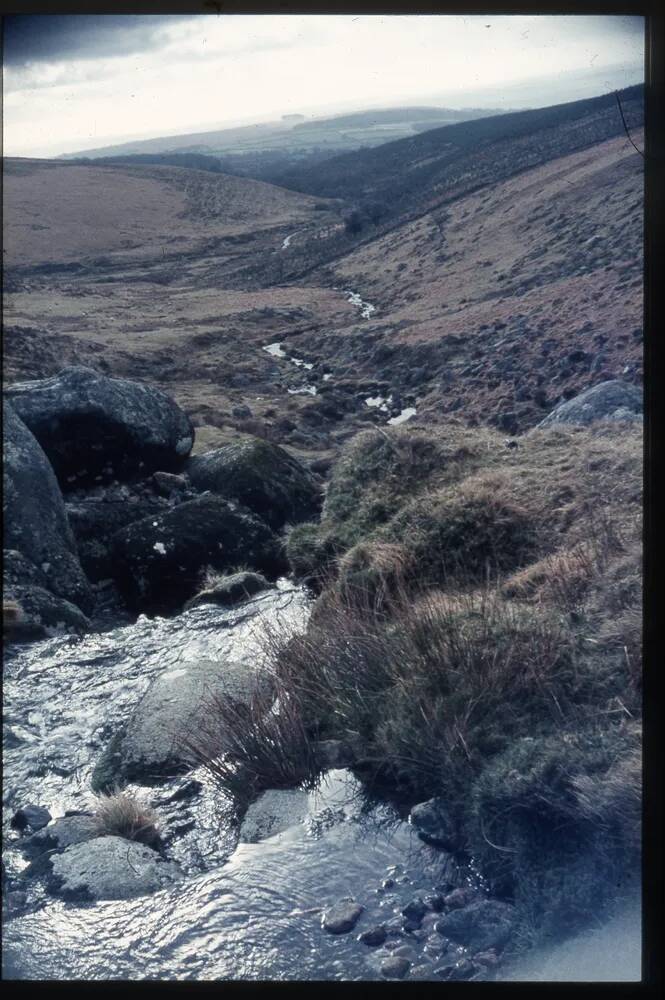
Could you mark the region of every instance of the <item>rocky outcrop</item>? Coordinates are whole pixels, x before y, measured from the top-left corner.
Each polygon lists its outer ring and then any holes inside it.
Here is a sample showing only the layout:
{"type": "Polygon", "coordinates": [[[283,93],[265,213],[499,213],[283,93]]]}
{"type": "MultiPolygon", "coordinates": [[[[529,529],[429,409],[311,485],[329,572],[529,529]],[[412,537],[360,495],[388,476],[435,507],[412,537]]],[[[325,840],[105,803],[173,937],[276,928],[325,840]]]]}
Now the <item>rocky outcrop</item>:
{"type": "Polygon", "coordinates": [[[120,590],[130,606],[141,611],[163,613],[177,610],[200,589],[201,575],[207,567],[225,572],[243,563],[272,576],[278,575],[285,567],[278,541],[266,523],[247,510],[216,496],[206,495],[178,505],[159,515],[136,522],[111,537],[110,553],[114,576],[120,590]]]}
{"type": "Polygon", "coordinates": [[[13,384],[4,391],[15,410],[34,435],[46,454],[62,486],[67,489],[74,484],[93,483],[102,478],[126,478],[140,471],[146,475],[154,471],[176,471],[182,466],[193,446],[194,430],[189,418],[169,396],[154,387],[123,379],[110,378],[84,366],[70,366],[51,378],[13,384]]]}
{"type": "Polygon", "coordinates": [[[129,899],[149,894],[167,887],[182,878],[182,873],[178,865],[163,859],[157,852],[143,845],[115,836],[105,836],[72,845],[51,859],[51,872],[46,881],[50,891],[66,899],[74,901],[89,901],[129,899]]]}
{"type": "Polygon", "coordinates": [[[246,702],[263,680],[253,663],[237,662],[218,663],[204,660],[171,669],[160,675],[150,686],[126,724],[115,736],[95,768],[92,779],[93,791],[104,792],[133,780],[150,781],[188,771],[197,761],[187,743],[187,738],[201,730],[201,722],[209,711],[210,700],[217,697],[233,699],[236,703],[246,702]]]}
{"type": "Polygon", "coordinates": [[[49,461],[33,435],[7,402],[3,399],[3,548],[17,551],[23,558],[23,571],[14,566],[14,596],[19,585],[20,573],[24,572],[22,587],[44,586],[53,594],[74,604],[87,615],[92,611],[94,604],[93,593],[80,565],[74,539],[67,517],[61,492],[49,461]]]}
{"type": "Polygon", "coordinates": [[[597,384],[584,392],[560,404],[543,420],[538,424],[536,429],[547,427],[557,424],[567,424],[588,425],[598,420],[633,421],[641,419],[643,411],[643,394],[636,386],[617,380],[611,380],[597,384]]]}
{"type": "Polygon", "coordinates": [[[191,457],[187,463],[185,470],[193,486],[200,490],[208,490],[220,496],[239,502],[260,516],[274,529],[279,529],[286,523],[295,523],[314,517],[320,506],[320,490],[312,474],[299,462],[279,446],[258,438],[246,438],[202,455],[191,457]]]}

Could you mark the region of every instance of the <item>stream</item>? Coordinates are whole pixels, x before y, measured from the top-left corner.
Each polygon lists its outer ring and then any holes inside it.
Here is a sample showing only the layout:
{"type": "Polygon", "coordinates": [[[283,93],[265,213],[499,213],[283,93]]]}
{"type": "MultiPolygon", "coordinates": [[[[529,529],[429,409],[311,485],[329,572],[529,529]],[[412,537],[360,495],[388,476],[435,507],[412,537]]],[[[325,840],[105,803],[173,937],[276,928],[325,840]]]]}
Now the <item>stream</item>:
{"type": "MultiPolygon", "coordinates": [[[[25,880],[26,905],[4,924],[4,978],[17,979],[381,979],[379,963],[389,952],[359,944],[356,933],[331,935],[321,928],[321,908],[350,895],[365,907],[357,932],[382,921],[400,922],[400,911],[418,889],[433,891],[443,878],[450,886],[468,877],[455,866],[451,883],[451,858],[421,842],[391,806],[367,800],[357,780],[347,770],[328,771],[316,792],[300,793],[301,809],[290,812],[286,828],[257,843],[240,843],[231,804],[201,769],[151,786],[129,785],[128,791],[152,803],[167,841],[169,858],[181,864],[184,880],[155,894],[128,900],[75,904],[48,896],[37,880],[25,880]],[[194,777],[200,784],[199,793],[182,801],[173,795],[194,777]]],[[[170,619],[141,617],[133,624],[81,637],[65,636],[6,648],[4,692],[4,861],[8,875],[16,881],[27,862],[17,848],[19,835],[9,829],[9,820],[17,807],[33,802],[48,807],[54,819],[69,810],[91,808],[90,776],[103,748],[156,676],[197,659],[238,660],[255,653],[264,623],[304,627],[311,602],[303,591],[281,580],[279,587],[231,610],[205,604],[170,619]]],[[[420,977],[431,977],[432,963],[422,956],[420,977]]]]}

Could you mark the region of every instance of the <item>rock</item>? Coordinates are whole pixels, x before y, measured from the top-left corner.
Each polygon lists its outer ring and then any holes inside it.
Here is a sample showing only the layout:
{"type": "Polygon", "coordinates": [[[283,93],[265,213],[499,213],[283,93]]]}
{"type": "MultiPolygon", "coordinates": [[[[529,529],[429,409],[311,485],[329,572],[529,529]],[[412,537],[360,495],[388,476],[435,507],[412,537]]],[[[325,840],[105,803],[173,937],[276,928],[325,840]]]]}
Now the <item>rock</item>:
{"type": "Polygon", "coordinates": [[[58,818],[54,822],[40,830],[21,844],[22,851],[29,857],[35,857],[46,851],[61,850],[73,845],[97,838],[99,834],[99,826],[95,817],[90,814],[78,814],[58,818]]]}
{"type": "Polygon", "coordinates": [[[449,964],[435,968],[434,973],[447,981],[466,981],[476,974],[477,968],[470,960],[463,958],[453,964],[449,964]]]}
{"type": "Polygon", "coordinates": [[[27,829],[35,830],[39,830],[47,825],[52,818],[49,810],[45,807],[30,804],[18,809],[11,819],[10,824],[11,828],[23,831],[27,829]]]}
{"type": "Polygon", "coordinates": [[[42,587],[31,585],[11,587],[6,593],[19,603],[21,613],[15,625],[10,631],[12,638],[17,641],[43,637],[64,632],[83,634],[90,629],[90,621],[75,605],[64,599],[57,597],[42,587]]]}
{"type": "Polygon", "coordinates": [[[512,436],[517,435],[519,427],[517,416],[514,411],[504,411],[499,414],[496,419],[496,423],[499,429],[512,436]]]}
{"type": "Polygon", "coordinates": [[[443,895],[440,893],[436,893],[428,895],[424,898],[424,902],[428,908],[435,913],[438,913],[443,911],[445,904],[443,895]]]}
{"type": "Polygon", "coordinates": [[[422,840],[450,851],[454,851],[459,845],[458,834],[451,821],[442,798],[434,798],[413,806],[409,815],[409,822],[414,826],[422,840]]]}
{"type": "Polygon", "coordinates": [[[231,411],[233,417],[237,419],[248,419],[252,418],[253,414],[251,409],[248,405],[241,404],[233,407],[231,411]]]}
{"type": "Polygon", "coordinates": [[[381,945],[386,941],[387,935],[386,929],[384,925],[377,925],[377,926],[367,929],[358,936],[358,941],[370,947],[376,947],[381,945]]]}
{"type": "Polygon", "coordinates": [[[165,671],[154,680],[125,725],[118,731],[95,767],[92,778],[93,791],[106,792],[119,785],[138,779],[148,782],[185,772],[194,766],[196,759],[186,746],[183,737],[200,730],[202,719],[209,713],[210,698],[229,698],[239,704],[246,703],[256,689],[267,683],[265,676],[259,672],[254,662],[239,661],[222,663],[200,660],[165,671]]]}
{"type": "Polygon", "coordinates": [[[274,529],[282,528],[286,522],[295,523],[312,518],[319,510],[321,500],[320,491],[312,474],[283,448],[258,438],[247,438],[207,453],[190,458],[185,469],[194,487],[200,490],[209,490],[222,497],[238,501],[260,516],[274,529]]]}
{"type": "Polygon", "coordinates": [[[445,895],[444,900],[444,906],[446,910],[458,909],[474,901],[477,895],[473,889],[467,888],[458,888],[445,895]]]}
{"type": "Polygon", "coordinates": [[[322,919],[322,927],[331,934],[337,934],[346,933],[352,930],[363,912],[364,907],[350,899],[346,898],[338,902],[324,912],[322,919]]]}
{"type": "Polygon", "coordinates": [[[409,921],[418,926],[427,912],[427,907],[421,897],[416,897],[404,906],[401,911],[402,915],[409,921]]]}
{"type": "Polygon", "coordinates": [[[175,863],[166,861],[151,848],[116,836],[105,836],[70,846],[62,853],[53,857],[51,861],[52,874],[48,877],[47,884],[50,891],[66,899],[78,901],[87,901],[129,899],[155,892],[172,884],[182,878],[181,870],[175,863]]]}
{"type": "Polygon", "coordinates": [[[175,492],[183,491],[189,488],[189,481],[186,476],[160,471],[154,473],[152,478],[156,488],[161,495],[165,497],[169,497],[175,492]]]}
{"type": "Polygon", "coordinates": [[[266,523],[247,510],[216,496],[206,495],[178,505],[157,516],[147,518],[130,525],[113,535],[109,546],[115,581],[130,607],[141,611],[161,613],[179,610],[187,599],[197,593],[202,572],[207,566],[224,572],[243,562],[273,577],[284,571],[285,565],[278,541],[266,523]]]}
{"type": "Polygon", "coordinates": [[[266,791],[248,807],[240,828],[239,841],[245,843],[256,843],[273,836],[305,820],[310,813],[308,793],[299,789],[272,789],[266,791]]]}
{"type": "Polygon", "coordinates": [[[32,564],[41,574],[42,585],[55,595],[75,604],[86,615],[94,608],[94,596],[80,564],[73,535],[68,521],[62,496],[55,476],[46,456],[33,435],[7,402],[3,399],[3,548],[17,551],[28,564],[32,564]]]}
{"type": "Polygon", "coordinates": [[[207,603],[229,606],[240,603],[258,593],[274,587],[262,574],[245,571],[222,577],[211,587],[207,588],[188,600],[184,606],[185,610],[207,603]]]}
{"type": "Polygon", "coordinates": [[[389,979],[403,979],[409,971],[411,964],[409,960],[404,957],[396,956],[392,956],[382,961],[380,967],[380,971],[383,977],[389,979]]]}
{"type": "Polygon", "coordinates": [[[509,939],[515,921],[514,906],[497,900],[483,899],[446,914],[437,922],[436,929],[439,934],[459,944],[482,951],[491,948],[502,948],[509,939]]]}
{"type": "Polygon", "coordinates": [[[611,380],[597,384],[571,399],[561,403],[542,421],[537,425],[537,429],[558,424],[572,424],[587,425],[597,420],[639,420],[643,411],[643,397],[641,391],[633,385],[617,380],[611,380]]]}
{"type": "Polygon", "coordinates": [[[108,377],[84,366],[69,366],[51,378],[14,384],[4,391],[16,412],[33,433],[49,459],[61,484],[92,482],[100,475],[110,478],[128,478],[140,469],[147,474],[159,469],[177,471],[191,452],[194,440],[194,429],[188,417],[170,397],[157,388],[133,381],[108,377]]]}

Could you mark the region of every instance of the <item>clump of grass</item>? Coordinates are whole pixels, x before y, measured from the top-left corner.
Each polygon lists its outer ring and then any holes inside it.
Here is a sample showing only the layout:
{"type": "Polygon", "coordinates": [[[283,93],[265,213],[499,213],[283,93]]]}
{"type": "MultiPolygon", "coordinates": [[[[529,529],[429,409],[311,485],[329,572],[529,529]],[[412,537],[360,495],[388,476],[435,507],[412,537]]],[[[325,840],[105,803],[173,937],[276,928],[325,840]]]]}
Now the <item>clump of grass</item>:
{"type": "Polygon", "coordinates": [[[122,837],[126,839],[140,842],[152,847],[159,846],[160,840],[157,825],[157,814],[148,806],[128,794],[121,792],[114,792],[107,795],[100,795],[97,799],[94,813],[100,836],[110,835],[122,837]]]}
{"type": "Polygon", "coordinates": [[[285,535],[285,549],[290,568],[296,579],[314,586],[320,589],[333,570],[338,556],[344,550],[344,546],[334,532],[321,525],[309,522],[293,526],[285,535]]]}
{"type": "Polygon", "coordinates": [[[264,678],[257,681],[247,700],[238,701],[227,695],[214,695],[209,698],[196,731],[181,737],[184,746],[207,771],[222,790],[240,807],[246,805],[264,789],[314,786],[319,772],[308,731],[303,719],[298,700],[276,678],[268,685],[264,678]]]}
{"type": "Polygon", "coordinates": [[[341,597],[346,604],[358,606],[362,608],[369,602],[371,607],[378,610],[393,597],[404,590],[406,584],[416,572],[416,563],[411,552],[403,545],[375,541],[359,543],[346,553],[339,562],[338,580],[337,584],[341,597]]]}

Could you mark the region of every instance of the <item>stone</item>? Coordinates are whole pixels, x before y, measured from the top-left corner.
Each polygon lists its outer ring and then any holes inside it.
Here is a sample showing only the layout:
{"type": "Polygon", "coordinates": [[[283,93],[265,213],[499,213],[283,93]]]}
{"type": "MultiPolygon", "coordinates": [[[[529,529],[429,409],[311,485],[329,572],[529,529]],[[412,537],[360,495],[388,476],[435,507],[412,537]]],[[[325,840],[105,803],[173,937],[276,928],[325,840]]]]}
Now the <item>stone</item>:
{"type": "Polygon", "coordinates": [[[321,507],[321,491],[312,473],[280,446],[261,439],[249,437],[223,447],[189,459],[185,470],[193,486],[199,490],[208,490],[217,495],[240,503],[261,517],[274,529],[281,529],[287,522],[293,524],[313,518],[321,507]]]}
{"type": "MultiPolygon", "coordinates": [[[[30,563],[41,580],[39,584],[55,595],[75,605],[86,615],[92,611],[95,602],[93,592],[80,564],[73,535],[68,521],[60,488],[47,458],[34,436],[8,403],[3,398],[3,549],[15,551],[23,557],[23,571],[30,563]]],[[[25,579],[25,585],[38,584],[33,572],[31,581],[25,579]]],[[[20,573],[22,569],[15,567],[15,572],[20,573]]]]}
{"type": "Polygon", "coordinates": [[[178,471],[190,453],[194,440],[194,430],[190,419],[169,395],[154,387],[134,381],[108,377],[84,366],[69,366],[51,378],[17,383],[6,388],[5,393],[18,415],[30,429],[45,452],[61,484],[67,487],[72,483],[94,483],[97,476],[126,479],[140,470],[147,474],[155,470],[178,471]]]}
{"type": "Polygon", "coordinates": [[[278,540],[266,523],[254,514],[218,496],[208,494],[177,505],[156,516],[137,521],[112,536],[109,547],[115,582],[130,608],[148,613],[167,613],[177,610],[200,589],[200,578],[206,566],[224,572],[242,563],[274,577],[284,570],[285,563],[278,540]]]}
{"type": "Polygon", "coordinates": [[[47,825],[50,821],[52,817],[49,811],[46,807],[29,804],[18,809],[12,817],[9,825],[14,829],[23,831],[27,829],[35,830],[39,830],[47,825]]]}
{"type": "Polygon", "coordinates": [[[381,945],[386,941],[387,935],[386,929],[384,925],[377,925],[377,926],[367,929],[358,936],[358,941],[370,947],[376,947],[381,945]]]}
{"type": "Polygon", "coordinates": [[[252,418],[253,414],[251,408],[244,404],[233,406],[231,412],[233,417],[237,419],[248,419],[252,418]]]}
{"type": "Polygon", "coordinates": [[[383,977],[389,979],[403,979],[407,974],[411,967],[411,962],[404,957],[396,956],[392,956],[382,961],[380,967],[380,971],[383,977]]]}
{"type": "Polygon", "coordinates": [[[15,641],[29,640],[62,633],[72,633],[82,635],[90,629],[89,619],[72,603],[62,598],[54,596],[50,591],[35,585],[11,587],[6,593],[20,605],[20,613],[17,620],[9,630],[10,637],[15,641]]]}
{"type": "Polygon", "coordinates": [[[331,934],[349,933],[354,928],[365,907],[348,898],[339,901],[325,911],[322,917],[322,927],[331,934]]]}
{"type": "Polygon", "coordinates": [[[536,430],[558,424],[568,424],[587,425],[599,420],[641,420],[643,411],[643,394],[636,386],[618,380],[608,380],[600,383],[569,399],[562,402],[542,421],[538,424],[536,430]]]}
{"type": "Polygon", "coordinates": [[[182,878],[182,873],[178,865],[164,860],[158,853],[142,844],[136,843],[117,836],[106,836],[73,845],[51,859],[51,873],[47,879],[47,888],[55,894],[73,901],[88,901],[129,899],[149,894],[173,884],[182,878]]]}
{"type": "Polygon", "coordinates": [[[240,828],[239,841],[245,843],[256,843],[276,835],[305,820],[309,814],[309,796],[307,792],[299,789],[271,789],[262,793],[259,798],[248,807],[240,828]]]}
{"type": "Polygon", "coordinates": [[[46,851],[61,850],[67,847],[93,839],[99,836],[99,825],[94,815],[82,813],[58,818],[53,822],[41,829],[21,844],[22,851],[29,857],[35,857],[46,851]]]}
{"type": "Polygon", "coordinates": [[[434,893],[424,897],[424,902],[428,908],[435,913],[442,912],[445,906],[443,894],[439,893],[434,893]]]}
{"type": "Polygon", "coordinates": [[[446,914],[437,922],[436,929],[439,934],[463,946],[480,950],[503,947],[509,939],[515,920],[514,907],[498,900],[483,899],[446,914]]]}
{"type": "Polygon", "coordinates": [[[427,907],[421,897],[416,897],[411,900],[402,908],[401,913],[409,920],[419,924],[427,911],[427,907]]]}
{"type": "Polygon", "coordinates": [[[467,905],[475,899],[477,894],[474,890],[468,887],[461,887],[453,890],[444,896],[444,906],[446,910],[457,909],[467,905]]]}
{"type": "Polygon", "coordinates": [[[165,671],[154,680],[127,721],[114,736],[95,767],[92,778],[93,791],[108,792],[115,786],[134,780],[154,781],[162,777],[185,773],[195,765],[196,757],[187,746],[187,735],[199,732],[203,720],[209,714],[211,698],[227,698],[239,705],[248,703],[254,691],[265,691],[269,682],[265,674],[260,672],[254,660],[242,660],[219,663],[207,660],[199,660],[165,671]]]}
{"type": "Polygon", "coordinates": [[[183,475],[160,471],[156,471],[153,475],[152,479],[157,490],[162,496],[167,497],[171,496],[175,492],[181,492],[189,488],[189,480],[183,475]]]}
{"type": "Polygon", "coordinates": [[[409,815],[409,822],[417,831],[419,836],[423,841],[453,852],[459,845],[459,837],[446,809],[444,801],[440,798],[433,798],[413,806],[409,815]]]}
{"type": "Polygon", "coordinates": [[[213,586],[207,588],[188,600],[184,606],[185,610],[204,604],[215,604],[223,606],[231,606],[242,602],[261,592],[274,586],[262,574],[246,571],[220,577],[213,586]]]}

